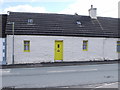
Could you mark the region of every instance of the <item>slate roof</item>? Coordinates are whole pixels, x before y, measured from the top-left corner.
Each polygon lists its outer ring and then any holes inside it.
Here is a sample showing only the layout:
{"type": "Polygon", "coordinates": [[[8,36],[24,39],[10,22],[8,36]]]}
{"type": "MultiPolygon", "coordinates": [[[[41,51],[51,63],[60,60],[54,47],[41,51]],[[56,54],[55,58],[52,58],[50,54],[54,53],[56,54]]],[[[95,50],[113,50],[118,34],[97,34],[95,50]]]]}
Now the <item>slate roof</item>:
{"type": "MultiPolygon", "coordinates": [[[[10,12],[9,16],[8,14],[7,22],[15,22],[15,34],[18,35],[44,35],[61,36],[75,36],[79,37],[83,36],[88,37],[118,37],[118,19],[116,18],[101,17],[97,17],[97,19],[91,19],[90,16],[73,15],[59,14],[41,13],[34,13],[16,12],[10,12]],[[33,24],[28,24],[28,19],[33,19],[33,24]],[[81,25],[77,24],[77,20],[78,21],[82,24],[81,25]]],[[[7,24],[6,30],[6,34],[12,34],[12,26],[9,24],[7,24]]]]}
{"type": "Polygon", "coordinates": [[[4,38],[6,36],[5,33],[6,26],[7,16],[6,14],[0,14],[0,39],[1,37],[4,38]]]}

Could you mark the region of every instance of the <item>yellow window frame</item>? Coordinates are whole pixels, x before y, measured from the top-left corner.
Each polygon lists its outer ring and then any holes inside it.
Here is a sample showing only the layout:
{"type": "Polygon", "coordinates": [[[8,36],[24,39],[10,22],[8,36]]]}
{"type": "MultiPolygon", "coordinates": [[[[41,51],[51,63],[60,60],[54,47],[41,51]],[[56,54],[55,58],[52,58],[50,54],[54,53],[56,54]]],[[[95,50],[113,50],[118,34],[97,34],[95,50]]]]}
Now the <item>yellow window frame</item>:
{"type": "MultiPolygon", "coordinates": [[[[117,41],[117,49],[119,45],[120,47],[120,41],[117,41]],[[119,44],[118,45],[118,43],[119,43],[119,44]]],[[[117,51],[119,54],[120,52],[118,52],[118,49],[117,51]]]]}
{"type": "Polygon", "coordinates": [[[88,51],[88,40],[83,40],[83,51],[88,51]],[[86,49],[84,49],[84,43],[86,43],[85,47],[86,45],[86,49]]]}
{"type": "Polygon", "coordinates": [[[24,43],[24,52],[30,52],[30,41],[27,40],[27,41],[25,39],[24,43]],[[25,50],[25,46],[28,46],[28,50],[25,50]],[[29,44],[25,44],[25,42],[29,42],[27,43],[29,44]]]}

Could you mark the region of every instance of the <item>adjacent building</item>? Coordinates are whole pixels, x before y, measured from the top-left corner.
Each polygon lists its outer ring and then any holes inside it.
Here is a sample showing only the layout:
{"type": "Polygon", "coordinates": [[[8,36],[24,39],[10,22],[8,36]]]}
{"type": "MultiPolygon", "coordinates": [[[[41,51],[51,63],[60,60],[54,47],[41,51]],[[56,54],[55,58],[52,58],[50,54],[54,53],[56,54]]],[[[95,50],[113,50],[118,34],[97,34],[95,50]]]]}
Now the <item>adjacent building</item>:
{"type": "MultiPolygon", "coordinates": [[[[0,45],[5,45],[5,53],[6,54],[1,57],[4,62],[5,60],[7,64],[12,64],[31,63],[52,62],[62,62],[81,61],[85,61],[106,60],[116,60],[120,59],[119,57],[120,51],[120,39],[119,41],[120,36],[118,34],[118,19],[116,18],[102,17],[97,17],[96,12],[97,9],[92,6],[89,10],[89,16],[84,16],[76,14],[74,15],[60,14],[42,13],[38,13],[16,12],[9,12],[7,16],[4,16],[8,19],[2,19],[6,21],[3,27],[5,28],[4,30],[0,30],[5,31],[3,35],[5,36],[3,38],[1,37],[0,45]],[[4,57],[5,55],[5,59],[4,61],[4,57]],[[4,42],[1,41],[3,40],[4,42]]],[[[3,48],[0,50],[4,51],[3,48]]],[[[3,54],[3,52],[0,53],[3,54]]]]}
{"type": "Polygon", "coordinates": [[[6,64],[6,39],[5,30],[6,26],[7,16],[6,14],[2,14],[1,16],[0,14],[0,64],[6,64]]]}

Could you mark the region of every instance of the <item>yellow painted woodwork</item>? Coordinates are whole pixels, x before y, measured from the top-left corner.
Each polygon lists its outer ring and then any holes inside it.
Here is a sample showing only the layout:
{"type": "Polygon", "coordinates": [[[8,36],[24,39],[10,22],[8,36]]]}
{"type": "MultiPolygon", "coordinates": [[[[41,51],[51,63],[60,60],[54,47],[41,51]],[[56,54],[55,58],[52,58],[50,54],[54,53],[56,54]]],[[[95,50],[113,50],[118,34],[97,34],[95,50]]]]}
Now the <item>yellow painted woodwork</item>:
{"type": "Polygon", "coordinates": [[[61,40],[57,40],[56,39],[55,44],[54,56],[54,60],[63,60],[63,41],[61,40]]]}
{"type": "Polygon", "coordinates": [[[88,40],[84,40],[83,43],[83,51],[88,51],[88,40]]]}
{"type": "MultiPolygon", "coordinates": [[[[117,49],[120,45],[120,41],[117,41],[117,49]]],[[[118,53],[120,53],[120,51],[117,50],[118,53]]]]}
{"type": "Polygon", "coordinates": [[[30,41],[24,41],[24,52],[30,52],[30,41]]]}

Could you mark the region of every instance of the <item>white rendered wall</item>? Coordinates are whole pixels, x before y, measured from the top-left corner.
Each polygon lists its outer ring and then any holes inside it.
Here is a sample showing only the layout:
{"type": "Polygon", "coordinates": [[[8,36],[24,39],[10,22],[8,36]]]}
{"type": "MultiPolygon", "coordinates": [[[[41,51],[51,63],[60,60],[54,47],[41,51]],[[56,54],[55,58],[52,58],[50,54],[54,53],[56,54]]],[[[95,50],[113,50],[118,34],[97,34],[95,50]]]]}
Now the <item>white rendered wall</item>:
{"type": "Polygon", "coordinates": [[[89,13],[90,17],[93,19],[97,19],[97,15],[96,17],[97,12],[96,8],[94,8],[90,10],[89,13]]]}
{"type": "MultiPolygon", "coordinates": [[[[48,62],[54,62],[54,46],[55,40],[63,40],[64,51],[63,56],[64,56],[63,61],[83,61],[98,60],[102,60],[107,59],[111,60],[118,59],[118,53],[116,51],[116,43],[118,39],[116,38],[100,38],[82,37],[72,37],[54,36],[39,36],[15,35],[15,62],[16,64],[21,63],[31,63],[48,62]],[[24,46],[23,43],[24,40],[30,40],[30,52],[24,52],[23,47],[24,46]],[[84,51],[82,50],[82,46],[83,40],[88,40],[88,51],[84,51]]],[[[7,38],[7,60],[8,64],[11,64],[12,62],[12,35],[8,35],[7,38]]]]}

